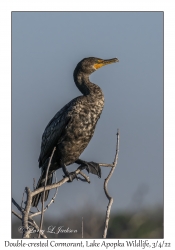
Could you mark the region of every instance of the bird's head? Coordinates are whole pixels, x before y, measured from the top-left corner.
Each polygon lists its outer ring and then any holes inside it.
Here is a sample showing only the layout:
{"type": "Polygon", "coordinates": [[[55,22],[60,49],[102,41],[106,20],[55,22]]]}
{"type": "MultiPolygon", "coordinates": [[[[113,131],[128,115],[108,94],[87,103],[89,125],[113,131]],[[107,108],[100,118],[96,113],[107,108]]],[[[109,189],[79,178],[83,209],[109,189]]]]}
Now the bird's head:
{"type": "Polygon", "coordinates": [[[90,75],[92,73],[98,69],[104,66],[112,63],[118,62],[120,61],[116,58],[108,59],[106,60],[98,58],[92,57],[88,57],[90,58],[85,58],[78,63],[75,70],[76,72],[77,70],[82,72],[82,73],[90,75]]]}

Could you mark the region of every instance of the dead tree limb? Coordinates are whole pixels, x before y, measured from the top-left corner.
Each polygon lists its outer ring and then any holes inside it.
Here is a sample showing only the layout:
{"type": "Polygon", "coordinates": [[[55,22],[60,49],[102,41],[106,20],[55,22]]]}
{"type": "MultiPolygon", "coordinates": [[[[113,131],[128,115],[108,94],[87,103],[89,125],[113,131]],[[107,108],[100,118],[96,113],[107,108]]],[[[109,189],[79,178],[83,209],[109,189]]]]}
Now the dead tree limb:
{"type": "MultiPolygon", "coordinates": [[[[24,193],[22,199],[21,206],[17,204],[17,202],[12,198],[13,203],[21,213],[20,215],[18,214],[14,211],[11,212],[22,221],[23,229],[23,238],[30,238],[31,230],[30,226],[29,225],[36,229],[39,234],[39,238],[40,236],[43,238],[47,238],[42,229],[43,217],[44,213],[48,208],[54,201],[56,197],[58,189],[58,187],[62,186],[65,183],[69,181],[69,177],[65,177],[61,180],[50,185],[46,186],[48,175],[48,173],[51,162],[55,149],[55,147],[52,152],[52,154],[49,160],[48,166],[46,174],[45,184],[44,186],[39,188],[32,191],[27,187],[26,186],[25,190],[27,194],[27,199],[25,203],[25,205],[24,209],[22,206],[24,203],[23,201],[24,197],[24,193]],[[44,192],[42,196],[42,207],[41,212],[38,208],[38,212],[34,213],[30,211],[33,196],[43,192],[44,192]],[[54,196],[51,200],[49,204],[44,208],[44,202],[45,191],[49,190],[53,190],[51,189],[56,189],[55,195],[54,196]],[[33,217],[38,216],[36,215],[41,215],[40,228],[33,219],[33,217]]],[[[105,227],[104,231],[103,238],[106,238],[108,228],[109,218],[111,208],[113,201],[113,199],[109,194],[107,190],[107,185],[109,180],[112,175],[117,164],[118,155],[119,149],[119,130],[117,130],[117,141],[116,152],[113,164],[101,163],[99,163],[99,166],[104,167],[111,167],[111,170],[108,176],[105,180],[104,185],[104,190],[109,202],[106,213],[105,227]]],[[[77,179],[90,183],[90,181],[89,177],[85,174],[78,168],[75,172],[76,175],[80,175],[84,178],[77,177],[77,179]]]]}
{"type": "MultiPolygon", "coordinates": [[[[112,175],[114,171],[117,164],[119,149],[119,128],[117,131],[117,137],[116,152],[113,164],[110,164],[111,168],[112,167],[109,174],[105,180],[104,185],[104,191],[109,201],[106,212],[106,216],[104,229],[103,238],[106,238],[107,234],[108,227],[110,216],[111,207],[113,202],[113,199],[109,194],[107,190],[107,186],[108,182],[112,175]]],[[[105,164],[101,165],[101,166],[105,166],[103,165],[105,164]]]]}
{"type": "MultiPolygon", "coordinates": [[[[45,191],[50,190],[57,188],[61,186],[68,181],[69,181],[69,177],[65,177],[60,181],[56,183],[49,185],[45,187],[44,186],[32,191],[27,187],[26,186],[26,190],[27,196],[26,205],[24,209],[12,198],[12,201],[13,203],[22,214],[21,216],[14,211],[11,212],[17,217],[22,220],[23,232],[23,238],[30,238],[31,230],[29,226],[29,224],[33,226],[37,231],[38,233],[40,230],[40,233],[43,238],[47,238],[46,235],[44,235],[43,231],[40,229],[36,223],[32,218],[33,217],[42,213],[43,211],[43,213],[47,210],[47,206],[53,202],[54,201],[54,197],[52,200],[46,207],[44,210],[36,212],[37,213],[30,214],[31,205],[32,201],[32,197],[39,193],[43,192],[45,189],[45,191]]],[[[78,169],[75,171],[76,175],[80,174],[81,175],[88,180],[90,179],[83,173],[82,173],[80,169],[78,169]]]]}
{"type": "Polygon", "coordinates": [[[28,224],[29,219],[28,221],[28,219],[31,206],[32,198],[30,189],[27,187],[26,186],[27,200],[26,205],[24,210],[22,214],[23,219],[22,222],[23,228],[24,226],[23,238],[30,238],[30,232],[28,224]]]}

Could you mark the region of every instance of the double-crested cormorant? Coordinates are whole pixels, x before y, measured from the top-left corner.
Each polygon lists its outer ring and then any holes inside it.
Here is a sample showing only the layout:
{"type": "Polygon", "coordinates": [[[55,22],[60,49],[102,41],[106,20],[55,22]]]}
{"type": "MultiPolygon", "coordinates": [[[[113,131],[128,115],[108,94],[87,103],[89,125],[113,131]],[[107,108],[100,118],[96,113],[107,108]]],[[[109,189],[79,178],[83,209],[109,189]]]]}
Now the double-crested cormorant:
{"type": "MultiPolygon", "coordinates": [[[[75,98],[62,108],[52,119],[47,126],[42,136],[41,151],[39,158],[39,166],[42,170],[41,176],[39,180],[36,189],[44,185],[47,166],[54,147],[56,147],[49,170],[47,182],[47,185],[51,185],[52,181],[53,172],[60,168],[64,171],[65,175],[69,176],[71,181],[75,176],[67,171],[66,166],[75,163],[80,164],[88,169],[90,172],[101,176],[100,168],[97,163],[92,162],[88,163],[78,158],[87,146],[93,135],[97,122],[100,117],[104,104],[104,96],[102,91],[99,86],[90,82],[89,75],[103,66],[120,61],[116,58],[105,60],[93,57],[85,58],[78,63],[73,73],[74,80],[77,87],[83,95],[75,98]]],[[[41,193],[33,197],[32,206],[37,206],[41,196],[41,193]]],[[[45,201],[48,197],[49,191],[45,191],[45,201]]]]}

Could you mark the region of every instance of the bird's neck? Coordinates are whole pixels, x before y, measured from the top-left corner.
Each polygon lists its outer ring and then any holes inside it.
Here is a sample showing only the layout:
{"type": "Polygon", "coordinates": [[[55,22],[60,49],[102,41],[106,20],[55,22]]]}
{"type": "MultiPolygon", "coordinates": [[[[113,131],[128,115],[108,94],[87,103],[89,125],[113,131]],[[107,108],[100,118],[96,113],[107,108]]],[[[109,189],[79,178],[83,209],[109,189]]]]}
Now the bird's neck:
{"type": "Polygon", "coordinates": [[[104,99],[104,97],[101,88],[97,85],[91,82],[90,82],[88,73],[87,75],[83,73],[81,71],[75,74],[74,72],[74,80],[77,87],[83,95],[96,98],[97,99],[104,99]]]}

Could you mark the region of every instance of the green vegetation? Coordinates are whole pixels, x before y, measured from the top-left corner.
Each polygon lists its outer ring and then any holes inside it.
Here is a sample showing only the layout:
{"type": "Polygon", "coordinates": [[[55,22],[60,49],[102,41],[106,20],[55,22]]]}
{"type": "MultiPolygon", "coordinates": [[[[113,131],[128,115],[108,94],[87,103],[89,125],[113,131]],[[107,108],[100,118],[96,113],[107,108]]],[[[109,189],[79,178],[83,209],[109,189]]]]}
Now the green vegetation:
{"type": "MultiPolygon", "coordinates": [[[[132,213],[120,213],[111,215],[109,225],[107,237],[108,238],[124,239],[131,238],[141,238],[145,239],[158,238],[163,238],[163,210],[161,208],[154,210],[143,210],[138,212],[132,213]]],[[[44,218],[44,223],[43,228],[48,238],[81,238],[81,229],[82,217],[83,215],[84,233],[83,231],[84,238],[102,238],[104,222],[104,215],[99,214],[91,208],[81,211],[76,214],[72,214],[58,219],[55,218],[47,220],[47,212],[44,218]],[[68,228],[72,230],[78,230],[74,233],[62,233],[58,231],[61,226],[63,230],[68,228]],[[47,232],[50,225],[54,227],[53,233],[47,232]]],[[[21,226],[21,222],[18,220],[14,220],[12,227],[12,238],[21,238],[22,234],[18,232],[18,228],[21,226]]],[[[37,235],[33,233],[32,237],[37,237],[37,235]]]]}

